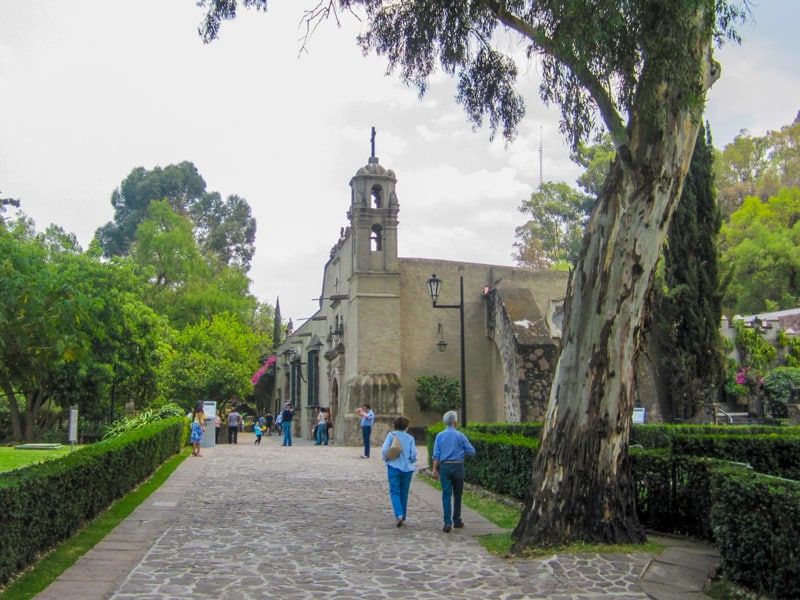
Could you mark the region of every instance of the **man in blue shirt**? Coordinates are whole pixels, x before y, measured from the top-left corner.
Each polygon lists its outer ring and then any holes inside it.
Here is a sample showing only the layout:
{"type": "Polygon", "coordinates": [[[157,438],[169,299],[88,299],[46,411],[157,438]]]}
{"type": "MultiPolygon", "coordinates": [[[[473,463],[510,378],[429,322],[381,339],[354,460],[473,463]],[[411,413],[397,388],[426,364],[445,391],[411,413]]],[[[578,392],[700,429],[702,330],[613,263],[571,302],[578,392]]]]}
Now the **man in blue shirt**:
{"type": "Polygon", "coordinates": [[[362,437],[364,446],[364,454],[361,458],[370,458],[370,439],[372,427],[374,423],[375,415],[369,404],[364,404],[364,407],[358,409],[357,413],[361,420],[362,437]]]}
{"type": "Polygon", "coordinates": [[[461,518],[461,506],[465,475],[464,456],[474,456],[476,451],[465,435],[456,429],[456,424],[458,417],[456,411],[449,411],[444,414],[443,419],[446,429],[438,434],[435,439],[432,460],[432,477],[440,479],[442,490],[442,501],[444,517],[443,532],[448,533],[452,527],[461,528],[465,525],[461,518]]]}

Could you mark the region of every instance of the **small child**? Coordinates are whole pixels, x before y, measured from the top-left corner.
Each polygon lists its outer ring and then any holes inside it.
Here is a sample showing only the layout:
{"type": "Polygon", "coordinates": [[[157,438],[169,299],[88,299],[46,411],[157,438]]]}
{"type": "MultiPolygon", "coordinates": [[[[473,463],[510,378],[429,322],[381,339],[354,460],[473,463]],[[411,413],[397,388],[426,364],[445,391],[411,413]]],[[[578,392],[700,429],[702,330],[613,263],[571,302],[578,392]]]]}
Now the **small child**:
{"type": "Polygon", "coordinates": [[[260,445],[263,433],[261,428],[258,423],[254,423],[254,430],[256,437],[256,441],[255,439],[254,445],[260,445]]]}

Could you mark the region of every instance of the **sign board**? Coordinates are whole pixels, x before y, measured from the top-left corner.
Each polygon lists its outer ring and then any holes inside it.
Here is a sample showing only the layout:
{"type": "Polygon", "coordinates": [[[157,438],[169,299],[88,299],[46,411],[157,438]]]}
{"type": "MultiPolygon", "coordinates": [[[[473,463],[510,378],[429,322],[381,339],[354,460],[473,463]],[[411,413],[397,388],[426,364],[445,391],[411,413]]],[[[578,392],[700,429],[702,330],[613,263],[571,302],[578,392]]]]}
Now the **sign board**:
{"type": "Polygon", "coordinates": [[[644,424],[645,422],[646,409],[643,407],[638,407],[633,409],[633,413],[632,420],[633,424],[644,424]]]}
{"type": "Polygon", "coordinates": [[[78,406],[71,406],[69,416],[69,428],[68,441],[72,444],[77,443],[78,411],[78,406]]]}
{"type": "Polygon", "coordinates": [[[204,401],[203,411],[204,413],[205,419],[211,419],[212,421],[215,419],[217,410],[217,401],[204,401]]]}

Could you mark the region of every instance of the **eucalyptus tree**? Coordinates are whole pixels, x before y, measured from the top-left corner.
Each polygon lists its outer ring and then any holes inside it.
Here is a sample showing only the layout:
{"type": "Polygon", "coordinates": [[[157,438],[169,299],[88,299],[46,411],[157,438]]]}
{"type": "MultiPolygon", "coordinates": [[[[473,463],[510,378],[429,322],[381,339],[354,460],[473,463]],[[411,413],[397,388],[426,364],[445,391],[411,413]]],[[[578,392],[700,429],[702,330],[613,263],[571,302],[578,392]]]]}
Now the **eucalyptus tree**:
{"type": "MultiPolygon", "coordinates": [[[[374,51],[388,61],[388,70],[425,93],[430,75],[438,68],[458,78],[457,100],[477,126],[488,120],[490,132],[511,141],[524,114],[524,103],[516,88],[518,68],[506,35],[518,37],[527,47],[527,56],[541,61],[540,98],[561,108],[562,130],[574,148],[595,129],[597,117],[610,135],[617,155],[594,207],[571,280],[563,327],[562,345],[525,511],[513,534],[517,551],[530,546],[550,546],[578,540],[597,542],[641,542],[646,536],[636,514],[628,444],[634,403],[635,371],[654,273],[695,145],[707,91],[722,73],[713,56],[714,41],[739,40],[733,26],[746,15],[745,0],[456,0],[451,2],[378,0],[324,0],[306,12],[311,32],[316,22],[347,11],[359,12],[366,30],[357,40],[365,52],[374,51]]],[[[236,16],[237,0],[200,0],[207,10],[200,34],[208,41],[215,39],[222,21],[236,16]]],[[[268,0],[240,0],[242,5],[267,10],[268,0]]]]}

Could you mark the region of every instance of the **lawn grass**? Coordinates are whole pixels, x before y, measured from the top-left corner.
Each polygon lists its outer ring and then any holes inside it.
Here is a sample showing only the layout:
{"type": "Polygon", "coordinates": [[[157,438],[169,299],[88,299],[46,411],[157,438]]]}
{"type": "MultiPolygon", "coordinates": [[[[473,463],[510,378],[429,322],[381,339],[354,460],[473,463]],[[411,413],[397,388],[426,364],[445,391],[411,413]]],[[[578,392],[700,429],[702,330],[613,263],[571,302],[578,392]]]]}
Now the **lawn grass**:
{"type": "MultiPolygon", "coordinates": [[[[69,445],[65,445],[60,448],[44,450],[33,449],[19,450],[12,447],[0,447],[0,473],[14,470],[28,466],[37,463],[58,458],[70,453],[71,449],[69,445]]],[[[82,446],[75,446],[76,452],[82,446]]]]}
{"type": "MultiPolygon", "coordinates": [[[[31,568],[14,581],[4,590],[0,591],[1,600],[28,600],[46,588],[61,574],[98,543],[164,483],[190,453],[191,447],[185,447],[183,451],[169,459],[160,467],[152,477],[130,493],[116,502],[107,510],[89,523],[75,535],[61,544],[45,556],[31,568]]],[[[40,451],[16,451],[22,453],[40,451]]]]}

